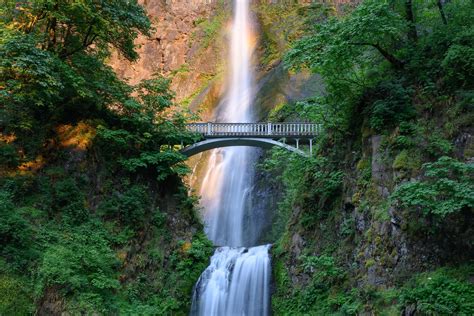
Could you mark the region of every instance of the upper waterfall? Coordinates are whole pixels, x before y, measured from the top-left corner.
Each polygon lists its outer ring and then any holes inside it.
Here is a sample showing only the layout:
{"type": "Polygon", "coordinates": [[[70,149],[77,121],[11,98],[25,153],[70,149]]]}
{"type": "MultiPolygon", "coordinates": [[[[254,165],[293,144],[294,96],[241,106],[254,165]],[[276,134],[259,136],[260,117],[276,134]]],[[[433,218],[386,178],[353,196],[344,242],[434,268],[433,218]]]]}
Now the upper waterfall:
{"type": "MultiPolygon", "coordinates": [[[[249,235],[244,235],[244,226],[245,214],[249,201],[249,195],[252,185],[253,172],[250,161],[255,150],[251,148],[238,148],[233,147],[213,150],[210,156],[200,191],[202,205],[204,209],[204,219],[208,236],[216,245],[239,246],[247,246],[256,244],[256,237],[249,235]]],[[[251,62],[254,51],[254,47],[249,4],[248,0],[235,0],[231,34],[230,53],[230,71],[228,81],[228,89],[217,110],[216,121],[227,122],[251,122],[253,119],[251,106],[253,102],[253,75],[251,62]]]]}

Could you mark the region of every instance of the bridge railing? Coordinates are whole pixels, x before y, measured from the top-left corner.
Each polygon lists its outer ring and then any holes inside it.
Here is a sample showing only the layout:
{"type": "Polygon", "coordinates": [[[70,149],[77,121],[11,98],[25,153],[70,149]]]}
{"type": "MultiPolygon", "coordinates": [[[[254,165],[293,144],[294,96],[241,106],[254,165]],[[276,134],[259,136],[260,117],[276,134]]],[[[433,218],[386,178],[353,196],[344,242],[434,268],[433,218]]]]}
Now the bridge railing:
{"type": "Polygon", "coordinates": [[[322,129],[322,124],[306,123],[191,123],[186,125],[189,131],[201,134],[206,137],[233,136],[240,136],[271,137],[275,136],[288,137],[310,137],[319,135],[322,129]]]}

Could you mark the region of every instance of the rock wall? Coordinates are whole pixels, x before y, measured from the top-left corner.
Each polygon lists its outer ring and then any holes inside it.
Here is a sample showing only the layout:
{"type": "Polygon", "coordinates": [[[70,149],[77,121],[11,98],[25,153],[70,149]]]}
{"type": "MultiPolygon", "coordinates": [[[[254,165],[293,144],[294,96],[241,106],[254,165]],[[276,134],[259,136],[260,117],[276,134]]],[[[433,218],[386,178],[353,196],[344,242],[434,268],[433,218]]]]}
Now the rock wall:
{"type": "Polygon", "coordinates": [[[150,37],[140,36],[136,42],[138,46],[139,60],[131,63],[115,55],[111,57],[110,64],[122,78],[127,79],[131,84],[135,84],[144,79],[149,79],[154,74],[158,73],[172,78],[172,88],[176,93],[176,101],[185,105],[189,105],[191,99],[206,89],[208,85],[221,71],[221,66],[225,50],[222,44],[224,35],[222,25],[229,15],[228,3],[215,0],[193,0],[189,1],[181,0],[142,0],[141,2],[144,6],[152,23],[154,29],[150,37]]]}

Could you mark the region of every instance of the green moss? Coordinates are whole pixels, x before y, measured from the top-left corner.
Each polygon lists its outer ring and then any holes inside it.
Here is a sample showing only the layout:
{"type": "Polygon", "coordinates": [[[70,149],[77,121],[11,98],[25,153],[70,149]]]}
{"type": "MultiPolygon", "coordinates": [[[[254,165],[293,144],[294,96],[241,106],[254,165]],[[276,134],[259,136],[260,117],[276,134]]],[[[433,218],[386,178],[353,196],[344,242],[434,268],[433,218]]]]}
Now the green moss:
{"type": "Polygon", "coordinates": [[[282,58],[283,54],[289,47],[292,42],[301,35],[304,22],[300,4],[292,3],[263,3],[254,6],[254,10],[258,15],[262,29],[261,36],[261,43],[263,47],[263,54],[261,61],[263,65],[270,65],[282,58]]]}
{"type": "Polygon", "coordinates": [[[379,204],[374,206],[373,209],[373,215],[375,220],[380,221],[388,221],[390,220],[390,216],[388,211],[389,205],[390,204],[386,201],[384,201],[382,200],[379,204]]]}
{"type": "Polygon", "coordinates": [[[412,174],[420,170],[421,168],[421,162],[418,154],[408,150],[402,150],[395,158],[392,165],[392,168],[399,171],[403,171],[408,173],[408,175],[412,174]]]}
{"type": "Polygon", "coordinates": [[[191,71],[190,66],[186,63],[185,63],[180,66],[180,67],[173,71],[171,73],[172,76],[179,75],[184,75],[190,72],[191,71]]]}
{"type": "Polygon", "coordinates": [[[15,275],[5,273],[0,270],[0,315],[29,315],[34,313],[35,307],[32,293],[31,292],[31,285],[27,284],[23,278],[15,275]]]}
{"type": "Polygon", "coordinates": [[[369,268],[375,265],[376,261],[372,258],[370,258],[366,260],[365,265],[366,268],[369,268]]]}
{"type": "Polygon", "coordinates": [[[208,48],[210,44],[214,42],[222,30],[224,23],[229,17],[229,12],[225,8],[224,4],[220,3],[212,16],[208,19],[197,19],[194,24],[198,26],[198,31],[192,34],[191,35],[191,39],[195,40],[199,33],[203,34],[200,44],[200,48],[204,49],[208,48]]]}
{"type": "Polygon", "coordinates": [[[359,160],[356,166],[356,169],[359,171],[363,171],[371,168],[371,164],[369,159],[362,159],[360,160],[359,160]]]}
{"type": "Polygon", "coordinates": [[[289,281],[289,278],[287,270],[284,264],[283,260],[275,258],[274,270],[274,274],[273,274],[275,282],[279,288],[282,288],[288,285],[289,281]]]}

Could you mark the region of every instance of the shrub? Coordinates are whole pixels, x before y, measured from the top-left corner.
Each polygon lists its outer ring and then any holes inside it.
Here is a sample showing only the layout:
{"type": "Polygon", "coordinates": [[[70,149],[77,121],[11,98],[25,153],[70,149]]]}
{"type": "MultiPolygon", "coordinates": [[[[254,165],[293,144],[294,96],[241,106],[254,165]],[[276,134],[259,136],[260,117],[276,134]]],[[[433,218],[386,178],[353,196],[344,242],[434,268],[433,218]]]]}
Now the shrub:
{"type": "Polygon", "coordinates": [[[424,175],[422,179],[400,185],[391,196],[392,203],[398,203],[405,208],[415,208],[419,209],[426,215],[431,214],[442,218],[448,215],[466,210],[474,207],[474,165],[461,162],[449,157],[442,157],[434,163],[428,163],[423,165],[424,175]]]}
{"type": "Polygon", "coordinates": [[[91,223],[83,225],[70,232],[64,232],[57,243],[50,245],[45,251],[44,256],[38,270],[39,280],[37,291],[40,295],[48,287],[58,287],[66,295],[75,297],[75,304],[81,309],[92,310],[105,312],[111,310],[106,308],[109,300],[112,296],[113,291],[119,287],[117,270],[119,262],[109,244],[106,231],[91,223]]]}
{"type": "Polygon", "coordinates": [[[65,179],[57,182],[54,186],[54,202],[53,206],[56,210],[62,214],[66,222],[78,223],[82,222],[86,220],[88,215],[88,211],[85,206],[85,197],[83,193],[78,186],[74,178],[70,177],[65,179]]]}
{"type": "Polygon", "coordinates": [[[122,192],[115,191],[112,196],[108,197],[104,202],[99,205],[99,211],[107,217],[118,218],[123,223],[127,225],[141,225],[143,222],[146,214],[150,207],[151,202],[145,186],[140,185],[134,185],[122,192]]]}
{"type": "Polygon", "coordinates": [[[459,35],[455,44],[450,46],[446,53],[441,65],[446,74],[447,79],[451,84],[461,86],[471,86],[474,82],[474,47],[471,45],[474,38],[474,33],[471,29],[459,35]]]}
{"type": "Polygon", "coordinates": [[[416,113],[411,101],[412,92],[400,83],[395,81],[396,82],[382,82],[372,90],[369,90],[369,94],[374,94],[370,97],[376,98],[368,109],[370,127],[379,132],[395,126],[414,117],[416,113]]]}
{"type": "Polygon", "coordinates": [[[25,219],[21,215],[8,194],[6,192],[0,191],[0,243],[3,247],[0,247],[0,255],[7,260],[12,261],[15,267],[21,268],[26,264],[33,254],[30,250],[33,238],[33,229],[29,222],[25,219]]]}
{"type": "Polygon", "coordinates": [[[19,158],[16,149],[13,145],[5,143],[1,141],[0,142],[0,166],[10,167],[14,167],[18,166],[19,162],[19,158]]]}
{"type": "Polygon", "coordinates": [[[468,280],[474,273],[473,265],[454,270],[452,269],[443,268],[431,273],[425,273],[417,277],[408,284],[402,291],[400,298],[401,304],[405,306],[412,304],[416,304],[416,309],[418,313],[425,315],[474,315],[474,284],[468,280]]]}
{"type": "Polygon", "coordinates": [[[28,290],[27,284],[18,277],[4,273],[0,270],[0,315],[30,315],[34,314],[34,306],[32,297],[28,290]]]}

